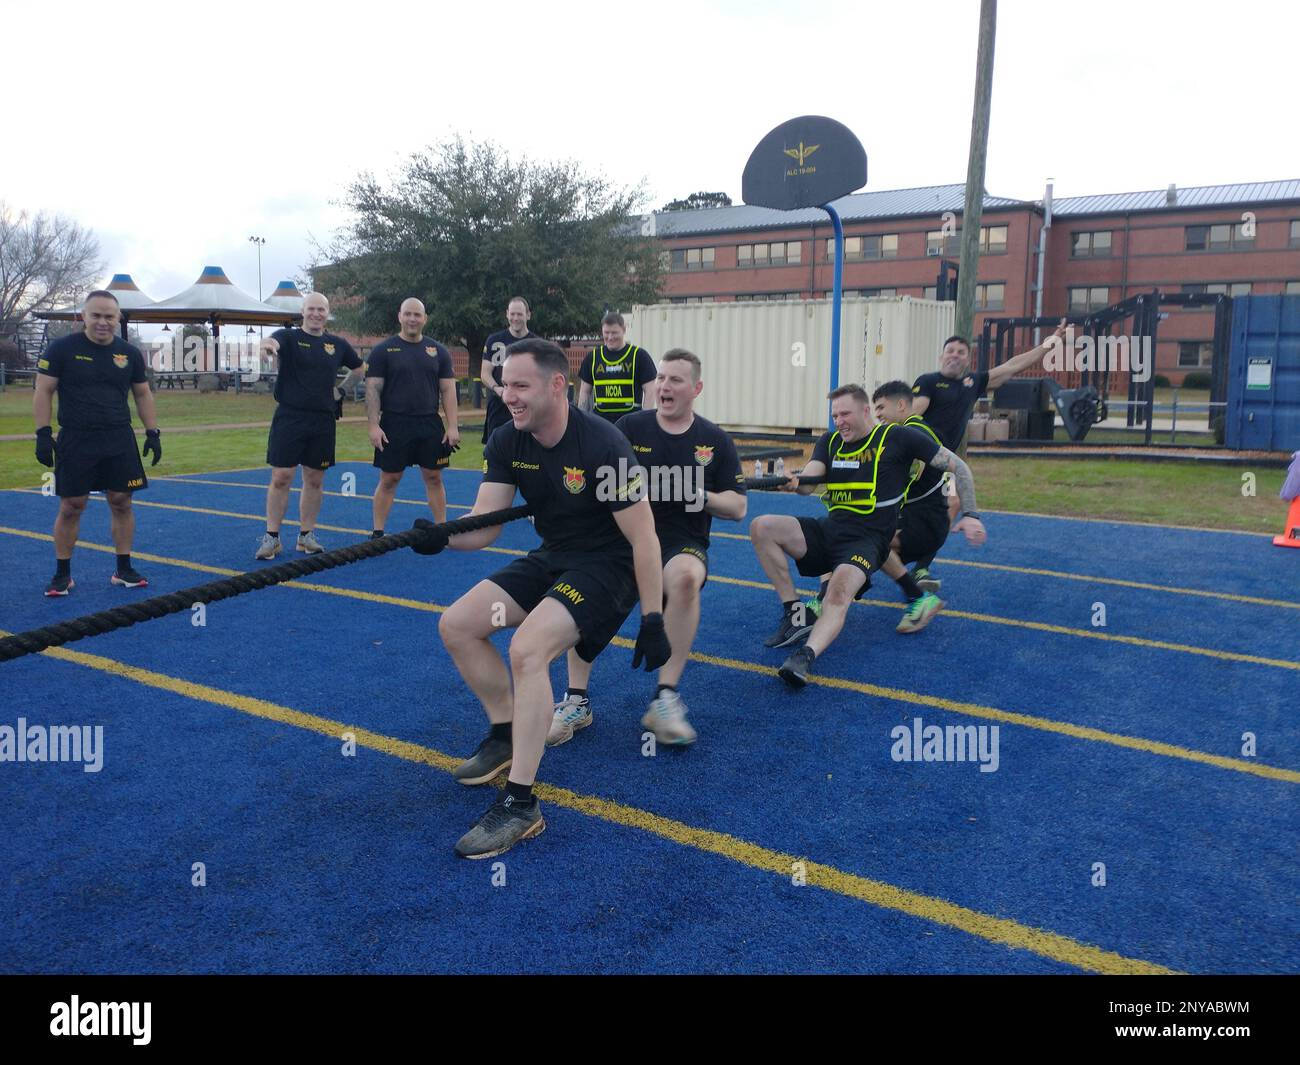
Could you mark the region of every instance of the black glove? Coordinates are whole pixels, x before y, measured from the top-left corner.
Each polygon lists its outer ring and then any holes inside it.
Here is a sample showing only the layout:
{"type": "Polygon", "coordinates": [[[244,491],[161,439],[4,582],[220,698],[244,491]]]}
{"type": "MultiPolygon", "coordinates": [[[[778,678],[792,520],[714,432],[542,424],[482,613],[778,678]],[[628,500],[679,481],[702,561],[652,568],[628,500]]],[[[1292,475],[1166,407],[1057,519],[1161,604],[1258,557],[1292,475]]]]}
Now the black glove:
{"type": "Polygon", "coordinates": [[[431,522],[426,519],[417,519],[411,528],[422,530],[425,535],[411,544],[411,548],[417,553],[424,555],[435,555],[447,547],[449,540],[449,535],[442,527],[431,522]]]}
{"type": "Polygon", "coordinates": [[[151,466],[156,466],[162,457],[162,453],[160,437],[160,430],[156,429],[146,430],[146,440],[142,448],[142,457],[153,454],[151,466]]]}
{"type": "Polygon", "coordinates": [[[643,614],[635,646],[632,664],[633,671],[638,669],[644,659],[646,672],[653,672],[663,666],[671,656],[672,650],[665,631],[662,613],[643,614]]]}
{"type": "Polygon", "coordinates": [[[343,413],[343,407],[345,396],[344,391],[340,388],[336,387],[335,392],[335,416],[336,420],[341,420],[343,413]]]}
{"type": "Polygon", "coordinates": [[[53,467],[54,463],[55,449],[52,427],[47,426],[36,430],[36,445],[35,454],[38,462],[47,467],[53,467]]]}

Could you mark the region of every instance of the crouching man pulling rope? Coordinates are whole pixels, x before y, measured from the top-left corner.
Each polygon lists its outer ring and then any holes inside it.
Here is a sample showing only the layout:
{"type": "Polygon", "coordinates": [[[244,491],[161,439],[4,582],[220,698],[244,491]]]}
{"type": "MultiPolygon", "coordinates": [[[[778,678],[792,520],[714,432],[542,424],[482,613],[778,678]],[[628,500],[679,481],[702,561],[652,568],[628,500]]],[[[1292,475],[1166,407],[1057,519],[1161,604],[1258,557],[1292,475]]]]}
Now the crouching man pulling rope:
{"type": "MultiPolygon", "coordinates": [[[[672,655],[662,616],[662,561],[651,508],[633,479],[612,492],[596,490],[612,471],[636,468],[636,459],[627,438],[604,420],[580,411],[567,402],[568,362],[561,348],[543,339],[524,339],[505,349],[503,400],[513,420],[495,431],[484,450],[484,477],[470,516],[509,506],[517,488],[531,508],[542,545],[475,586],[451,606],[440,619],[439,632],[462,677],[482,703],[491,729],[474,754],[453,773],[465,785],[484,784],[508,768],[507,790],[456,845],[456,854],[469,859],[490,858],[543,831],[545,823],[532,789],[555,706],[548,666],[571,648],[590,663],[615,635],[639,598],[643,615],[631,667],[657,671],[672,655]],[[505,627],[517,629],[510,643],[510,669],[489,639],[505,627]]],[[[496,540],[497,528],[448,537],[445,531],[421,519],[415,527],[428,530],[424,542],[411,545],[419,553],[481,549],[496,540]]]]}

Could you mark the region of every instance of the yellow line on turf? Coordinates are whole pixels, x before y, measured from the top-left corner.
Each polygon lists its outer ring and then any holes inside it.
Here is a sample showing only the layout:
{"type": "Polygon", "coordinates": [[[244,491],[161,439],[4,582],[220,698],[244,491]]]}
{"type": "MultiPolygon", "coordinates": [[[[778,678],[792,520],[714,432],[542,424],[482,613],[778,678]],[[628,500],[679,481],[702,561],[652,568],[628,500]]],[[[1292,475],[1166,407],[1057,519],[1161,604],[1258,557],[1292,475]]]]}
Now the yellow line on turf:
{"type": "MultiPolygon", "coordinates": [[[[1300,602],[1262,598],[1208,590],[1171,586],[1068,572],[955,559],[944,556],[941,561],[944,566],[951,565],[1017,573],[1090,583],[1095,583],[1175,594],[1218,599],[1249,604],[1300,610],[1300,602]]],[[[730,533],[713,530],[709,536],[747,541],[751,538],[744,534],[730,533]]]]}
{"type": "MultiPolygon", "coordinates": [[[[1158,584],[1045,569],[945,558],[944,564],[1076,581],[1221,600],[1247,604],[1300,610],[1300,602],[1263,598],[1208,590],[1158,584]]],[[[232,482],[201,480],[184,477],[154,479],[184,483],[265,490],[265,485],[249,485],[232,482]]],[[[750,542],[749,535],[715,530],[710,533],[712,537],[750,542]]],[[[373,496],[324,491],[324,495],[372,500],[373,496]]],[[[421,507],[428,506],[426,501],[395,498],[394,502],[421,507]]],[[[449,509],[470,510],[470,506],[448,504],[449,509]]],[[[301,488],[292,488],[292,492],[301,492],[301,488]]]]}
{"type": "MultiPolygon", "coordinates": [[[[1028,951],[1044,958],[1092,972],[1119,975],[1175,974],[1175,970],[1150,962],[1128,957],[1045,930],[995,916],[820,863],[804,861],[806,883],[831,892],[957,930],[992,943],[1028,951]]],[[[46,656],[90,668],[147,686],[338,739],[345,732],[351,732],[360,746],[450,773],[461,761],[434,749],[263,700],[191,682],[95,655],[58,648],[43,652],[46,656]]],[[[788,879],[802,859],[716,831],[703,829],[624,804],[540,783],[535,789],[539,799],[610,823],[639,830],[687,848],[724,857],[736,863],[788,879]]]]}
{"type": "MultiPolygon", "coordinates": [[[[1300,772],[1216,755],[1159,741],[1113,733],[1048,718],[1034,716],[846,679],[813,675],[810,682],[873,696],[1021,726],[1081,739],[1199,763],[1287,782],[1300,783],[1300,772]]],[[[336,587],[292,580],[283,586],[437,613],[446,611],[443,605],[336,587]]],[[[717,667],[776,676],[776,670],[772,667],[692,651],[689,659],[717,667]]],[[[238,571],[204,565],[183,560],[137,553],[133,558],[224,575],[235,575],[238,571]]],[[[50,535],[0,526],[0,534],[10,534],[37,540],[53,541],[50,535]]],[[[78,546],[106,553],[115,552],[112,546],[80,542],[78,546]]],[[[634,649],[634,642],[617,636],[610,642],[625,649],[634,649]]],[[[728,578],[728,583],[755,584],[728,578]]]]}
{"type": "MultiPolygon", "coordinates": [[[[1132,636],[1106,633],[1021,619],[1016,619],[944,608],[944,616],[1076,637],[1128,644],[1134,646],[1203,656],[1224,660],[1300,671],[1300,661],[1283,660],[1132,636]]],[[[721,576],[710,573],[709,579],[724,583],[774,591],[770,583],[721,576]]],[[[856,600],[856,605],[868,606],[901,611],[907,607],[904,603],[868,599],[856,600]]],[[[817,591],[796,589],[799,596],[815,596],[817,591]]]]}
{"type": "MultiPolygon", "coordinates": [[[[182,477],[155,477],[153,480],[185,484],[199,484],[203,485],[255,489],[262,492],[266,491],[267,485],[248,484],[220,481],[204,480],[182,477]]],[[[373,500],[373,495],[369,495],[322,490],[322,495],[343,498],[361,499],[369,501],[373,500]]],[[[428,508],[428,502],[395,498],[394,503],[428,508]]],[[[447,503],[448,509],[471,510],[470,506],[447,503]]],[[[290,492],[301,493],[302,489],[297,487],[291,487],[290,492]]]]}
{"type": "MultiPolygon", "coordinates": [[[[1300,671],[1300,661],[1284,660],[1125,635],[1112,634],[1033,621],[955,610],[944,610],[945,614],[950,617],[1087,639],[1120,643],[1152,649],[1183,653],[1223,660],[1300,671]]],[[[261,522],[266,519],[258,515],[136,500],[133,505],[261,522]]],[[[711,574],[710,579],[722,583],[768,590],[774,590],[770,583],[711,574]]],[[[315,528],[324,531],[348,533],[364,539],[370,531],[318,523],[315,528]]],[[[871,599],[856,600],[857,605],[897,610],[904,610],[904,604],[871,599]]],[[[488,546],[481,550],[519,556],[527,553],[521,550],[488,546]]],[[[816,595],[813,590],[798,590],[801,596],[816,595]]],[[[37,490],[17,489],[28,494],[43,494],[37,490]]],[[[295,525],[299,523],[286,519],[284,525],[295,525]]]]}
{"type": "MultiPolygon", "coordinates": [[[[403,607],[433,613],[442,613],[446,608],[434,603],[333,586],[300,581],[283,582],[280,586],[294,588],[359,600],[403,607]]],[[[132,559],[178,567],[223,576],[241,575],[243,571],[139,552],[132,552],[132,559]]],[[[7,534],[50,542],[53,538],[49,535],[0,526],[0,534],[7,534]]],[[[111,546],[79,541],[76,547],[114,555],[116,549],[111,546]]]]}

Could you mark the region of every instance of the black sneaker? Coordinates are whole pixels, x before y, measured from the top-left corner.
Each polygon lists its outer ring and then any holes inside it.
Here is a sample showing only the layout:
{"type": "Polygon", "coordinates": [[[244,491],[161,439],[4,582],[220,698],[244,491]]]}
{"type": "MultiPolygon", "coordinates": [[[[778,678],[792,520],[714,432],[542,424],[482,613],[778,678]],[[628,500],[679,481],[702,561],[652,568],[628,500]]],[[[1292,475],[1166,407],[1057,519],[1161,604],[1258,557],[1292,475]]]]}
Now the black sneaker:
{"type": "Polygon", "coordinates": [[[369,539],[374,540],[379,539],[384,537],[385,535],[384,531],[380,530],[372,530],[369,539]]]}
{"type": "Polygon", "coordinates": [[[458,856],[469,859],[485,859],[501,854],[523,840],[538,836],[545,828],[545,822],[541,815],[540,804],[535,798],[526,805],[520,803],[507,793],[495,802],[470,831],[459,840],[455,849],[458,856]]]}
{"type": "Polygon", "coordinates": [[[794,651],[786,660],[778,671],[780,677],[788,685],[796,690],[804,687],[807,683],[815,655],[809,648],[803,647],[794,651]]]}
{"type": "Polygon", "coordinates": [[[816,619],[810,617],[805,603],[799,603],[791,610],[787,610],[777,631],[764,641],[765,646],[771,648],[779,648],[787,646],[805,637],[811,632],[816,619]]]}
{"type": "Polygon", "coordinates": [[[134,568],[129,568],[115,572],[111,578],[111,584],[131,588],[141,587],[149,585],[147,579],[137,572],[134,568]]]}
{"type": "Polygon", "coordinates": [[[71,576],[60,576],[56,575],[49,583],[44,593],[48,597],[58,597],[67,596],[72,588],[75,587],[75,583],[71,576]]]}
{"type": "Polygon", "coordinates": [[[453,770],[453,777],[459,783],[469,786],[487,783],[505,770],[509,769],[512,763],[512,740],[493,739],[490,735],[480,743],[472,757],[453,770]]]}

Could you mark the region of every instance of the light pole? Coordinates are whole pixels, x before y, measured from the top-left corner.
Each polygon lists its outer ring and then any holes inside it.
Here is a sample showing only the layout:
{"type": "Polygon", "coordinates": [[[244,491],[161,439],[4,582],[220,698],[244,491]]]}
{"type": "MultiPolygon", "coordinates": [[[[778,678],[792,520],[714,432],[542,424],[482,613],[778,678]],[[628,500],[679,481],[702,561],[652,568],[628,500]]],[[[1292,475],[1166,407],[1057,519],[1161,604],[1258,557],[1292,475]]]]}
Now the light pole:
{"type": "Polygon", "coordinates": [[[262,301],[262,282],[261,257],[262,247],[266,242],[265,237],[255,236],[251,236],[247,239],[257,245],[258,263],[258,300],[262,301]]]}
{"type": "MultiPolygon", "coordinates": [[[[256,245],[257,249],[258,265],[258,301],[262,302],[262,279],[261,258],[262,248],[266,242],[266,238],[259,236],[251,236],[247,239],[256,245]]],[[[263,336],[263,328],[259,325],[259,342],[263,336]]],[[[258,360],[260,360],[261,356],[260,342],[259,345],[258,360]]],[[[239,374],[235,379],[239,382],[239,374]]]]}

